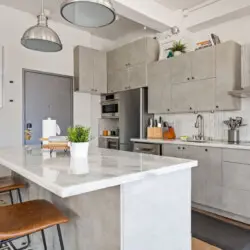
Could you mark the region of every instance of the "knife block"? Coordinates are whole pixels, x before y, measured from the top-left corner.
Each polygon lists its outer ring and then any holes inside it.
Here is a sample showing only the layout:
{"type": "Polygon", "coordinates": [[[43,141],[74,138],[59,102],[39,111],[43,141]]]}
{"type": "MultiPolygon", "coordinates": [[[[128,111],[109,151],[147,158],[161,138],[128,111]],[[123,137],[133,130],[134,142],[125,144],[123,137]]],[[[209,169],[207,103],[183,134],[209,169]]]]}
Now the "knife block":
{"type": "Polygon", "coordinates": [[[147,138],[150,139],[162,139],[163,137],[163,132],[162,128],[154,127],[148,127],[147,130],[147,138]]]}

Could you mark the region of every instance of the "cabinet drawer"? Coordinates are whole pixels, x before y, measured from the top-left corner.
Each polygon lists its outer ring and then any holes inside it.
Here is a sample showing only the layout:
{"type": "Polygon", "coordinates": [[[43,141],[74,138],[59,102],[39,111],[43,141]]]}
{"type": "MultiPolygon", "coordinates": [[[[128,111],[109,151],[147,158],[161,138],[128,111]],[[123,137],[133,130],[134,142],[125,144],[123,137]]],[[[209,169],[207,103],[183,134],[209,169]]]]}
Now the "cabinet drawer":
{"type": "Polygon", "coordinates": [[[236,189],[246,190],[250,191],[250,165],[235,163],[227,162],[223,162],[223,186],[236,189]]]}
{"type": "Polygon", "coordinates": [[[244,164],[249,164],[250,166],[250,154],[248,150],[240,150],[228,149],[224,149],[223,152],[223,161],[226,162],[232,162],[244,164]]]}
{"type": "Polygon", "coordinates": [[[170,145],[164,144],[162,147],[162,155],[165,156],[174,157],[181,158],[182,156],[182,150],[180,145],[170,145]]]}

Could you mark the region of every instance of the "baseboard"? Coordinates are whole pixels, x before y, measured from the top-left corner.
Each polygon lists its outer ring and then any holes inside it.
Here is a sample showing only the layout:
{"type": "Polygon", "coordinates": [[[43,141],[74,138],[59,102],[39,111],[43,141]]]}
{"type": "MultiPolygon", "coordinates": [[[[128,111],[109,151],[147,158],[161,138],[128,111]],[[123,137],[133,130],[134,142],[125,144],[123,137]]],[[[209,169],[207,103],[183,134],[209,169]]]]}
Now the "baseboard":
{"type": "Polygon", "coordinates": [[[250,218],[248,218],[241,216],[237,215],[227,212],[217,209],[209,207],[194,203],[192,203],[192,210],[198,212],[216,219],[239,227],[245,229],[250,230],[250,218]]]}

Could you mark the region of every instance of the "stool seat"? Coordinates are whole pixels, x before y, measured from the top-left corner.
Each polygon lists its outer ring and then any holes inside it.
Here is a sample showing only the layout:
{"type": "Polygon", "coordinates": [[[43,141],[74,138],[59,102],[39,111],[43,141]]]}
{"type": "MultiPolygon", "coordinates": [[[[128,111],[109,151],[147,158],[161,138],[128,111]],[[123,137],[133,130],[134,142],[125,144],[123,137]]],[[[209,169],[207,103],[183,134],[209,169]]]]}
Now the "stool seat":
{"type": "Polygon", "coordinates": [[[63,215],[53,204],[45,200],[35,200],[8,206],[0,207],[0,240],[5,240],[13,238],[20,237],[37,232],[49,227],[68,222],[68,218],[63,215]]]}
{"type": "Polygon", "coordinates": [[[12,177],[8,176],[9,177],[1,177],[0,180],[0,192],[10,191],[11,190],[15,190],[20,188],[24,188],[25,186],[25,184],[20,182],[20,181],[12,177]]]}

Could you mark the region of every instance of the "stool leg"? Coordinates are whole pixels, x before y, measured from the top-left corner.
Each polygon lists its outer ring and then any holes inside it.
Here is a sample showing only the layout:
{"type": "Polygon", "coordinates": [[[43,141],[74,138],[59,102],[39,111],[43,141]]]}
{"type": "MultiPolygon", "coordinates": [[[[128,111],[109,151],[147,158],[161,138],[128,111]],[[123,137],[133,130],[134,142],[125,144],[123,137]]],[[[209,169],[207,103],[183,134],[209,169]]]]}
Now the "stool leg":
{"type": "Polygon", "coordinates": [[[57,225],[58,236],[59,238],[61,249],[62,250],[64,250],[64,246],[61,232],[60,225],[57,225]]]}
{"type": "Polygon", "coordinates": [[[12,193],[11,189],[9,192],[9,194],[12,206],[14,203],[12,193]]]}
{"type": "Polygon", "coordinates": [[[19,199],[20,203],[22,203],[22,199],[20,189],[17,189],[19,199]]]}
{"type": "Polygon", "coordinates": [[[44,248],[44,250],[47,250],[47,246],[45,237],[44,230],[41,230],[42,237],[44,248]]]}

